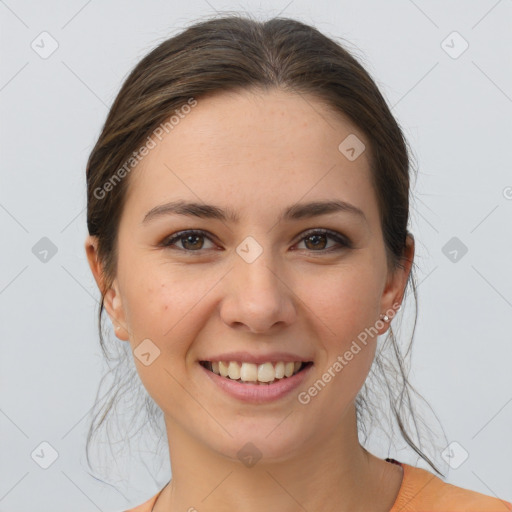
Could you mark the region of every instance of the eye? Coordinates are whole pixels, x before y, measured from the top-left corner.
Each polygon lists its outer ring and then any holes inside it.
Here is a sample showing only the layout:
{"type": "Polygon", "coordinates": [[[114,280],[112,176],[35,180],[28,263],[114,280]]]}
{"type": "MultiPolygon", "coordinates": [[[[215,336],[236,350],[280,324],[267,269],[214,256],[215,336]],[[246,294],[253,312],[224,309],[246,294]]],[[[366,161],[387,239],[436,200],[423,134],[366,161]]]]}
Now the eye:
{"type": "Polygon", "coordinates": [[[313,252],[330,252],[343,249],[344,248],[351,248],[352,244],[348,238],[336,232],[324,229],[317,229],[307,232],[300,241],[300,242],[304,241],[308,249],[313,248],[313,252]],[[333,240],[339,245],[337,246],[327,248],[325,247],[327,238],[333,240]]]}
{"type": "Polygon", "coordinates": [[[199,230],[188,230],[180,232],[165,239],[161,244],[162,246],[172,248],[176,248],[172,246],[174,246],[176,242],[181,242],[183,247],[175,247],[179,250],[190,252],[197,252],[202,249],[204,245],[201,241],[201,239],[205,239],[212,240],[203,231],[199,230]]]}
{"type": "MultiPolygon", "coordinates": [[[[314,252],[330,252],[347,248],[351,248],[352,244],[350,240],[337,232],[324,229],[315,229],[308,232],[300,239],[299,243],[304,241],[306,248],[314,252]],[[332,247],[326,248],[326,242],[329,238],[337,243],[332,247]]],[[[173,248],[189,253],[196,252],[200,252],[201,249],[205,249],[204,244],[205,239],[213,243],[211,237],[201,230],[187,230],[172,235],[164,240],[160,245],[164,247],[173,248]],[[181,247],[176,246],[176,243],[181,243],[181,247]]]]}

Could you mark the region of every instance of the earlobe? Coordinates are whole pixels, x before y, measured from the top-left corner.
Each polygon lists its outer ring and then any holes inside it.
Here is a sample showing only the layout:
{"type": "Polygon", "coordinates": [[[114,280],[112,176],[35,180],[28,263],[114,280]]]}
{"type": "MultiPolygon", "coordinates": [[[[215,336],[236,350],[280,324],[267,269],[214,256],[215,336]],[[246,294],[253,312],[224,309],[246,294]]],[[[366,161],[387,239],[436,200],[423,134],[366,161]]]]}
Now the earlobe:
{"type": "Polygon", "coordinates": [[[412,267],[414,256],[415,245],[413,234],[408,232],[404,249],[400,264],[392,273],[389,277],[386,287],[382,295],[380,322],[387,324],[380,334],[385,333],[393,318],[398,312],[401,307],[405,291],[412,267]]]}
{"type": "Polygon", "coordinates": [[[105,293],[104,302],[105,309],[106,309],[113,325],[116,337],[124,341],[128,341],[129,339],[127,327],[125,327],[126,323],[124,311],[122,302],[118,286],[115,279],[111,288],[105,293]]]}

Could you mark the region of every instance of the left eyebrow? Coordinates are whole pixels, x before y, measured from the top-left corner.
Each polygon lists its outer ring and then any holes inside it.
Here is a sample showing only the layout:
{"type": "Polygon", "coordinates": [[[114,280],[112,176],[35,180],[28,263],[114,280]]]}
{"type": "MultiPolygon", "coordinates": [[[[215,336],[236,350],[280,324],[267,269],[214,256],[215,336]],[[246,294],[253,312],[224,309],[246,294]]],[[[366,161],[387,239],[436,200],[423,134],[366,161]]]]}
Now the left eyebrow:
{"type": "MultiPolygon", "coordinates": [[[[233,209],[229,208],[225,210],[217,206],[209,204],[179,200],[166,203],[155,207],[146,213],[142,223],[145,224],[154,219],[163,216],[172,215],[193,216],[237,223],[239,222],[239,216],[233,209]]],[[[351,204],[340,200],[331,200],[329,201],[317,201],[292,205],[285,209],[279,218],[279,221],[288,220],[297,220],[319,216],[333,213],[344,212],[356,215],[367,222],[366,216],[362,210],[351,204]]]]}

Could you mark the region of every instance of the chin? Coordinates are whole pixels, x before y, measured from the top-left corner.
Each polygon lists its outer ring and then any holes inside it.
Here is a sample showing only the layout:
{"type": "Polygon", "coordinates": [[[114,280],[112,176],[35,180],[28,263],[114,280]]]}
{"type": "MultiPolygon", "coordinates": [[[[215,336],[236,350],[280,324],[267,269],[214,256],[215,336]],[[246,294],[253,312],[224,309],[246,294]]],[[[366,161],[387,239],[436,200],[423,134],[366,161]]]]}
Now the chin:
{"type": "Polygon", "coordinates": [[[255,464],[284,462],[299,453],[298,447],[303,446],[305,436],[301,436],[299,432],[292,431],[286,420],[278,426],[285,416],[276,421],[274,418],[257,422],[259,425],[237,425],[237,429],[227,428],[233,437],[225,433],[221,438],[205,440],[205,444],[209,445],[212,450],[233,461],[238,461],[250,468],[255,464]]]}

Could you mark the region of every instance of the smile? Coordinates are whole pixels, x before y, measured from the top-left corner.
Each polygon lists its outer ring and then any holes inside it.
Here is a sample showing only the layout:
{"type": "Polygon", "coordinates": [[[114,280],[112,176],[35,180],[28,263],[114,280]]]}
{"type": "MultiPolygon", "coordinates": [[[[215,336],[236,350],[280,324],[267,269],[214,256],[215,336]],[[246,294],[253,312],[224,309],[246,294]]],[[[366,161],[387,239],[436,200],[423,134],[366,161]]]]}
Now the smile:
{"type": "Polygon", "coordinates": [[[218,361],[198,361],[198,366],[207,380],[223,393],[239,401],[255,404],[262,404],[292,396],[292,392],[304,384],[314,366],[313,361],[279,361],[277,357],[273,362],[264,362],[265,358],[253,357],[261,360],[254,362],[216,360],[218,361]]]}
{"type": "Polygon", "coordinates": [[[300,361],[292,362],[287,362],[279,361],[275,363],[269,362],[258,364],[248,362],[228,361],[200,361],[201,365],[208,370],[222,377],[235,381],[250,384],[270,385],[277,381],[289,378],[304,370],[313,363],[300,361]]]}

